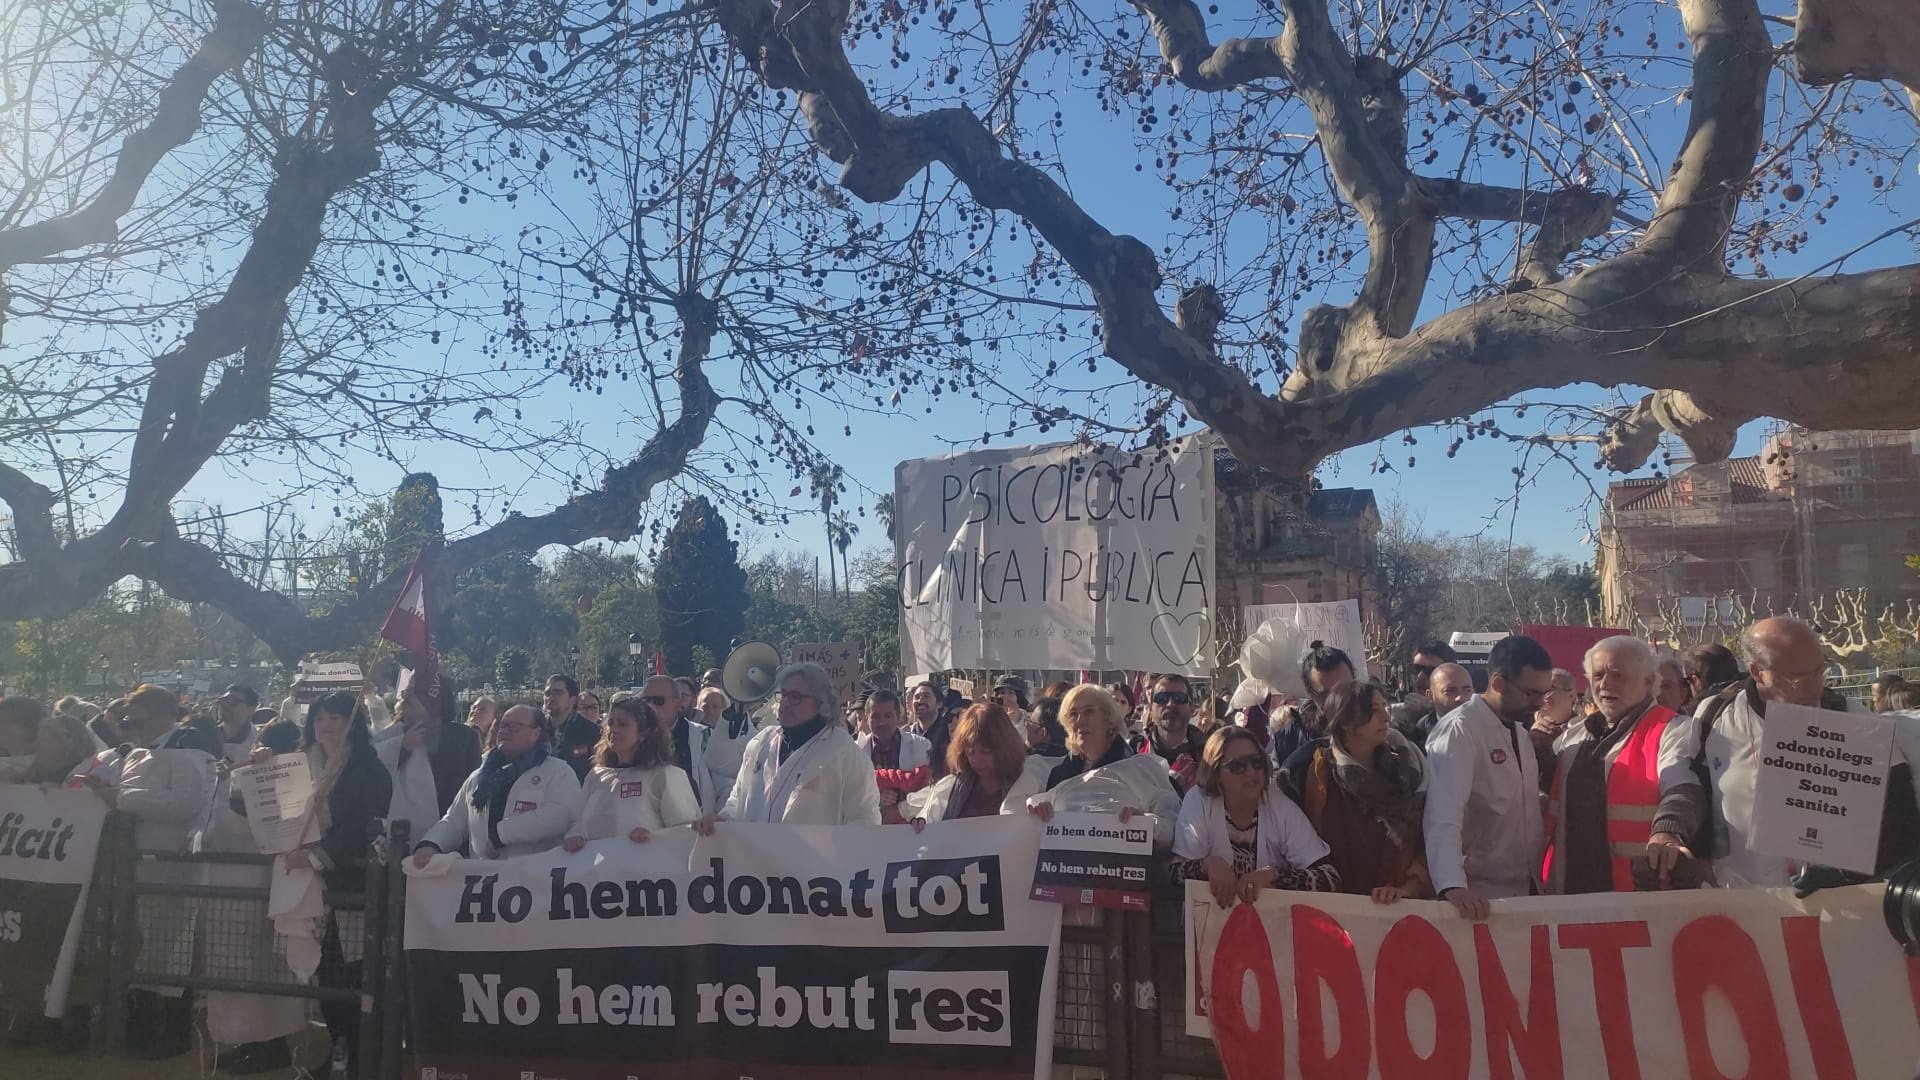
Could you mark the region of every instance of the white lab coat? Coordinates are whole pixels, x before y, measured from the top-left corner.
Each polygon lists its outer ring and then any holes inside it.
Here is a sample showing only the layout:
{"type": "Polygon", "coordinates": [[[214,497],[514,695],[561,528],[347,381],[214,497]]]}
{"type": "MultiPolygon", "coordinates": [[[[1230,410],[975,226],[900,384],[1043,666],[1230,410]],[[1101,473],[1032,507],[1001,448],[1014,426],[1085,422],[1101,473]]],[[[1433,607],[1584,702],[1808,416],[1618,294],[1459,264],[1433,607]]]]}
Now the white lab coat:
{"type": "Polygon", "coordinates": [[[1030,796],[1027,802],[1029,808],[1050,802],[1057,811],[1111,812],[1130,806],[1144,811],[1151,820],[1155,851],[1167,851],[1172,841],[1174,824],[1179,813],[1181,798],[1174,790],[1166,761],[1156,754],[1127,754],[1115,763],[1094,769],[1063,781],[1053,789],[1030,796]]]}
{"type": "Polygon", "coordinates": [[[718,718],[718,722],[709,726],[711,731],[705,755],[706,764],[713,779],[715,791],[711,805],[716,810],[725,805],[739,771],[746,746],[758,730],[753,718],[744,705],[734,704],[718,718]],[[733,717],[727,714],[735,711],[744,718],[738,737],[734,737],[733,717]]]}
{"type": "MultiPolygon", "coordinates": [[[[1734,887],[1788,887],[1798,864],[1792,859],[1751,850],[1754,797],[1765,720],[1753,707],[1750,688],[1737,695],[1714,719],[1706,739],[1705,758],[1711,780],[1711,810],[1715,833],[1714,876],[1718,885],[1734,887]]],[[[1701,748],[1700,717],[1712,699],[1698,705],[1695,716],[1671,722],[1663,734],[1658,761],[1662,796],[1677,786],[1699,782],[1690,765],[1701,748]]],[[[1902,761],[1904,744],[1896,739],[1894,762],[1902,761]]],[[[1895,722],[1896,738],[1912,726],[1895,722]]]]}
{"type": "MultiPolygon", "coordinates": [[[[1047,777],[1062,758],[1030,754],[1024,760],[1022,771],[1010,786],[1001,804],[1000,814],[1024,813],[1028,798],[1043,791],[1047,777]]],[[[945,820],[958,779],[958,774],[948,774],[930,786],[909,794],[903,801],[900,813],[909,820],[919,818],[931,822],[945,820]]]]}
{"type": "Polygon", "coordinates": [[[689,745],[689,768],[682,772],[688,779],[702,813],[716,813],[724,803],[720,796],[719,785],[713,777],[706,757],[712,736],[712,729],[699,721],[686,719],[689,745]]]}
{"type": "Polygon", "coordinates": [[[777,723],[762,730],[750,740],[743,754],[740,774],[719,817],[729,820],[819,825],[880,824],[878,788],[869,758],[831,716],[823,730],[790,756],[783,765],[778,758],[782,729],[777,723]]]}
{"type": "MultiPolygon", "coordinates": [[[[1275,786],[1267,785],[1258,808],[1256,839],[1258,848],[1256,866],[1304,869],[1330,856],[1330,848],[1317,833],[1302,809],[1275,786]]],[[[1196,786],[1183,796],[1174,830],[1171,853],[1177,858],[1190,860],[1216,856],[1233,863],[1233,848],[1222,797],[1210,796],[1196,786]]]]}
{"type": "Polygon", "coordinates": [[[1504,723],[1479,694],[1441,719],[1428,739],[1426,751],[1428,783],[1424,825],[1427,861],[1436,893],[1449,888],[1472,887],[1488,899],[1523,897],[1536,891],[1545,844],[1538,766],[1532,741],[1522,727],[1504,723]]]}
{"type": "Polygon", "coordinates": [[[578,818],[566,835],[590,840],[629,835],[637,827],[651,832],[692,823],[703,813],[684,771],[674,764],[651,767],[614,769],[599,765],[592,769],[583,785],[583,802],[578,818]]]}
{"type": "Polygon", "coordinates": [[[429,752],[424,747],[408,755],[404,768],[400,762],[405,726],[395,725],[388,729],[396,734],[387,738],[385,732],[375,734],[373,744],[376,756],[387,770],[392,781],[392,796],[386,816],[389,821],[408,821],[411,826],[410,835],[420,836],[440,819],[438,795],[429,752]]]}
{"type": "Polygon", "coordinates": [[[200,750],[138,748],[127,754],[119,775],[117,808],[134,818],[134,839],[138,848],[186,853],[193,837],[208,823],[217,782],[213,756],[200,750]]]}
{"type": "MultiPolygon", "coordinates": [[[[535,768],[517,778],[509,793],[506,812],[497,828],[503,846],[495,855],[503,859],[542,852],[558,845],[577,817],[582,797],[581,785],[570,764],[552,755],[535,768]]],[[[485,766],[464,780],[443,818],[429,829],[421,842],[432,844],[443,852],[457,852],[469,847],[473,858],[485,858],[489,840],[486,809],[472,806],[473,793],[485,766]]]]}
{"type": "MultiPolygon", "coordinates": [[[[898,736],[901,740],[898,769],[908,771],[931,764],[932,747],[930,741],[922,736],[901,729],[898,736]]],[[[861,751],[868,754],[871,763],[871,749],[873,740],[871,733],[864,733],[857,738],[856,743],[861,751]]]]}

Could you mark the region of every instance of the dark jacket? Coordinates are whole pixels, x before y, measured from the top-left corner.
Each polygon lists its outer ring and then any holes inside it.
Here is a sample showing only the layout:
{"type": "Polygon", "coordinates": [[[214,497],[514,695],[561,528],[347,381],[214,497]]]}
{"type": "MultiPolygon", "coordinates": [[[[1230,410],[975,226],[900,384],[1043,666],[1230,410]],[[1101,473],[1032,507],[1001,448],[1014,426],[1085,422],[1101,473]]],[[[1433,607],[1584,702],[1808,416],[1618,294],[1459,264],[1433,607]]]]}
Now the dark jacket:
{"type": "Polygon", "coordinates": [[[329,826],[318,840],[324,881],[328,891],[359,893],[365,889],[366,867],[372,822],[385,817],[392,797],[392,778],[370,744],[349,745],[347,760],[328,797],[329,826]]]}
{"type": "MultiPolygon", "coordinates": [[[[479,769],[483,758],[478,731],[463,723],[442,723],[439,730],[437,747],[430,751],[429,759],[435,784],[437,809],[444,816],[455,795],[469,776],[479,769]]],[[[385,813],[386,805],[383,801],[381,813],[385,813]]],[[[418,828],[424,833],[424,825],[418,828]]]]}
{"type": "Polygon", "coordinates": [[[555,731],[553,753],[571,766],[579,779],[583,780],[593,767],[592,756],[593,748],[598,745],[602,735],[602,727],[575,711],[555,731]]]}
{"type": "Polygon", "coordinates": [[[1397,844],[1383,823],[1346,792],[1336,779],[1333,756],[1328,739],[1322,736],[1297,750],[1281,768],[1278,781],[1282,791],[1299,804],[1317,833],[1329,846],[1331,860],[1340,873],[1340,892],[1368,896],[1376,887],[1398,886],[1410,898],[1432,898],[1432,884],[1424,859],[1424,835],[1417,828],[1397,844]]]}

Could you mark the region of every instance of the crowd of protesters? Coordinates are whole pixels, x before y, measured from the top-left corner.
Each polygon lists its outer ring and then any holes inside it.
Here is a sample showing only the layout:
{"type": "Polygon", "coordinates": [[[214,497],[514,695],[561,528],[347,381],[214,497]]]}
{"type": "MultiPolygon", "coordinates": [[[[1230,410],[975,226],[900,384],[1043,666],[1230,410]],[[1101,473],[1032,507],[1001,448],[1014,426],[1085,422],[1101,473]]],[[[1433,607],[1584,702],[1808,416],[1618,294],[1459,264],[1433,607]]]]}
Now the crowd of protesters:
{"type": "MultiPolygon", "coordinates": [[[[1768,618],[1744,634],[1744,663],[1717,644],[1677,655],[1626,635],[1599,640],[1584,656],[1586,690],[1533,639],[1510,635],[1489,651],[1483,690],[1444,643],[1418,648],[1405,694],[1357,678],[1351,657],[1317,642],[1299,661],[1305,698],[1270,697],[1235,713],[1181,674],[1155,675],[1134,686],[1054,683],[1037,696],[1020,676],[1003,677],[979,703],[929,683],[874,691],[848,712],[823,668],[805,662],[781,668],[761,714],[727,698],[716,670],[699,679],[658,676],[604,701],[563,674],[547,680],[541,708],[476,698],[461,722],[451,694],[402,693],[390,713],[378,693],[336,693],[267,710],[248,686],[229,686],[208,712],[186,712],[171,691],[147,685],[101,709],[69,697],[50,709],[28,698],[0,700],[0,781],[86,788],[132,819],[138,846],[158,850],[253,851],[243,804],[229,787],[232,768],[298,750],[307,753],[319,812],[311,842],[283,858],[343,894],[363,890],[369,826],[380,818],[410,822],[416,867],[442,857],[505,859],[621,838],[639,844],[680,825],[708,836],[737,822],[911,825],[990,815],[1104,811],[1146,820],[1169,880],[1201,880],[1223,908],[1273,889],[1347,892],[1387,905],[1406,898],[1447,900],[1468,919],[1497,917],[1490,901],[1526,895],[1726,886],[1815,888],[1850,877],[1756,851],[1751,843],[1757,744],[1769,702],[1849,707],[1826,689],[1826,662],[1814,631],[1794,618],[1768,618]]],[[[223,1072],[262,1071],[287,1065],[285,1037],[307,1024],[295,999],[226,994],[207,1011],[223,1072]]],[[[1920,815],[1906,754],[1920,754],[1920,689],[1889,678],[1874,685],[1874,707],[1895,710],[1898,764],[1882,839],[1883,870],[1917,854],[1920,815]]],[[[156,1057],[182,1051],[191,1017],[184,996],[139,990],[128,1008],[136,1045],[156,1057]]],[[[357,986],[358,935],[338,911],[318,923],[321,981],[357,986]]],[[[353,1051],[356,1009],[322,1009],[338,1061],[353,1051]]],[[[191,942],[143,934],[143,950],[191,949],[191,942]]],[[[141,862],[142,874],[181,873],[179,864],[141,862]]]]}

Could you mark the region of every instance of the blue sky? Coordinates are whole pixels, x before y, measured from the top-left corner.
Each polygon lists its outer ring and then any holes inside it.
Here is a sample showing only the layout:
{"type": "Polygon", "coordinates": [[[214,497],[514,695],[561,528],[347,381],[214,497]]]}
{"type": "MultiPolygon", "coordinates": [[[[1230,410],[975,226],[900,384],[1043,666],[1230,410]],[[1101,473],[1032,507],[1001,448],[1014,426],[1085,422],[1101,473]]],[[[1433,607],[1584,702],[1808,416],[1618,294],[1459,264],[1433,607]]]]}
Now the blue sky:
{"type": "MultiPolygon", "coordinates": [[[[1530,462],[1516,500],[1514,468],[1522,462],[1510,444],[1481,439],[1465,444],[1452,459],[1445,455],[1446,436],[1425,431],[1411,448],[1396,439],[1341,454],[1324,467],[1320,478],[1330,486],[1372,487],[1382,503],[1401,503],[1430,530],[1494,535],[1577,560],[1589,559],[1593,485],[1603,488],[1609,477],[1592,470],[1592,448],[1580,447],[1569,455],[1583,464],[1578,472],[1561,463],[1530,462]]],[[[1072,95],[1061,104],[1072,122],[1053,142],[1070,190],[1086,209],[1112,229],[1137,235],[1157,249],[1170,240],[1168,190],[1149,169],[1136,171],[1139,154],[1125,121],[1097,112],[1083,95],[1072,95]]],[[[824,447],[845,467],[852,488],[848,505],[869,505],[874,494],[891,489],[894,465],[904,459],[946,452],[983,430],[1005,427],[1005,410],[943,397],[935,422],[912,400],[895,416],[815,414],[824,447]],[[851,437],[837,435],[843,422],[853,427],[851,437]]],[[[1869,189],[1864,172],[1839,182],[1847,196],[1796,255],[1769,261],[1774,275],[1809,272],[1894,223],[1920,218],[1909,159],[1883,191],[1869,189]]],[[[525,476],[501,458],[447,446],[419,448],[402,466],[369,457],[354,470],[363,491],[385,492],[409,469],[430,469],[452,488],[523,488],[525,476]]],[[[631,437],[620,426],[619,401],[560,389],[552,391],[527,409],[530,421],[556,426],[578,421],[603,434],[600,444],[613,453],[631,437]]],[[[187,496],[233,505],[245,489],[284,478],[258,461],[248,469],[214,466],[188,490],[187,496]]],[[[1879,104],[1874,88],[1865,88],[1856,128],[1911,145],[1917,130],[1913,119],[1879,104]]],[[[1669,157],[1679,141],[1686,105],[1672,100],[1646,114],[1646,143],[1669,157]]],[[[1527,400],[1588,408],[1638,396],[1635,387],[1616,392],[1586,386],[1539,392],[1527,400]]],[[[762,530],[757,538],[763,547],[789,543],[817,551],[823,548],[818,515],[801,514],[787,531],[762,530]]],[[[1912,240],[1898,236],[1858,255],[1847,267],[1860,270],[1912,258],[1912,240]]],[[[524,489],[514,505],[527,511],[546,507],[563,495],[543,484],[524,489]]],[[[303,498],[295,510],[312,523],[331,518],[330,504],[303,498]]],[[[1445,309],[1447,285],[1438,269],[1423,318],[1445,309]]],[[[1744,430],[1738,452],[1751,453],[1761,439],[1760,423],[1744,430]]],[[[1206,103],[1183,91],[1165,90],[1162,97],[1191,109],[1206,103]]],[[[879,528],[869,522],[855,547],[879,543],[879,528]]],[[[1106,406],[1122,416],[1130,410],[1127,391],[1106,406]]],[[[1522,431],[1539,427],[1540,410],[1512,425],[1522,431]]],[[[1656,9],[1667,32],[1678,26],[1670,9],[1656,9]]],[[[1096,380],[1117,379],[1117,369],[1103,361],[1096,380]]],[[[449,510],[450,526],[462,518],[449,510]]]]}

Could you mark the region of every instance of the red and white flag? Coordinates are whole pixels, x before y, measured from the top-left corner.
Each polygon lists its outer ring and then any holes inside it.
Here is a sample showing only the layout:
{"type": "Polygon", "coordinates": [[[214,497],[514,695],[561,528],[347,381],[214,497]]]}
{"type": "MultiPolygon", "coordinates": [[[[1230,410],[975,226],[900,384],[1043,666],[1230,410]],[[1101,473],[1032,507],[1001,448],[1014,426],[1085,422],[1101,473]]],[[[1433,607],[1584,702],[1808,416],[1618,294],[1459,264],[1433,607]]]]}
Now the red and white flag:
{"type": "Polygon", "coordinates": [[[416,682],[422,689],[421,694],[431,716],[441,716],[439,662],[428,581],[428,553],[423,551],[411,569],[396,603],[380,631],[380,636],[407,650],[414,667],[402,670],[397,689],[402,698],[416,682]]]}

